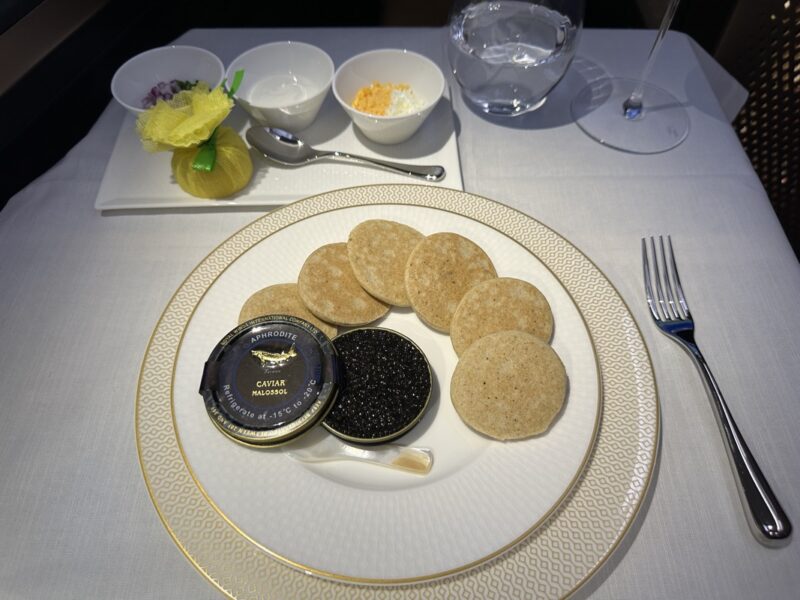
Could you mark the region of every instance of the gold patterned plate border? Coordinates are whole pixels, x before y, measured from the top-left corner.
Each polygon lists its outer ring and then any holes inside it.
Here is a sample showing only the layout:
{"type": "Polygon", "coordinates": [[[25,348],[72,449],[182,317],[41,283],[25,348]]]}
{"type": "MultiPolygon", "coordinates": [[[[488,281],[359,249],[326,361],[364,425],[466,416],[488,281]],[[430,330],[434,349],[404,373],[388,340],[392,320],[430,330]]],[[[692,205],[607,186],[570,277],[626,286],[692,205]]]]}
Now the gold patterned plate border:
{"type": "Polygon", "coordinates": [[[380,185],[342,189],[307,198],[270,213],[237,232],[217,248],[188,276],[168,305],[155,328],[142,363],[136,402],[136,439],[140,463],[150,496],[165,527],[186,557],[221,593],[236,599],[315,597],[351,599],[379,597],[388,599],[433,598],[550,598],[566,596],[575,591],[606,561],[629,528],[643,500],[652,477],[660,428],[660,417],[652,367],[642,336],[627,306],[606,277],[585,255],[548,227],[519,211],[485,198],[450,189],[413,185],[380,185]],[[199,489],[181,453],[173,419],[171,397],[175,362],[183,334],[196,306],[216,278],[245,251],[282,228],[315,215],[342,208],[378,204],[397,204],[400,199],[406,204],[436,208],[474,219],[514,239],[534,254],[561,281],[582,314],[594,343],[600,369],[603,413],[593,452],[571,493],[543,525],[509,551],[468,570],[446,578],[418,583],[380,587],[357,585],[315,577],[281,563],[245,538],[223,518],[199,489]]]}

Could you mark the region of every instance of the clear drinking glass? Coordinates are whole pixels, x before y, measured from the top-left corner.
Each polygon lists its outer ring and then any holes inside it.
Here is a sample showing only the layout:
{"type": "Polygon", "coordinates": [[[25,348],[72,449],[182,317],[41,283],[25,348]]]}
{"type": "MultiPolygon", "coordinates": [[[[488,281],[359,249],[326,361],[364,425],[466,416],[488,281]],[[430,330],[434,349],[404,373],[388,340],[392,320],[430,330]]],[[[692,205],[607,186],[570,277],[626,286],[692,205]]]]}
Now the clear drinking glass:
{"type": "Polygon", "coordinates": [[[465,96],[477,109],[492,115],[515,116],[535,110],[543,105],[548,94],[562,78],[574,57],[583,23],[584,0],[508,0],[482,1],[456,0],[451,11],[448,33],[447,52],[451,68],[465,96]]]}

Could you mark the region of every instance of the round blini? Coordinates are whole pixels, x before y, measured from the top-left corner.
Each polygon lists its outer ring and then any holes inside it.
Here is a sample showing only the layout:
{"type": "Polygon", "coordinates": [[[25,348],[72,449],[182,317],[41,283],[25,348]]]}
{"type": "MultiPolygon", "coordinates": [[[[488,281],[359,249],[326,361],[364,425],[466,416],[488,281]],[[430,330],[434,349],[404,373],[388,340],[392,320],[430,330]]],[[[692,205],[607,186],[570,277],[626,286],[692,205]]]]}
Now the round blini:
{"type": "Polygon", "coordinates": [[[350,233],[347,244],[348,255],[355,277],[367,292],[386,303],[398,306],[409,306],[410,302],[406,291],[404,278],[406,264],[412,251],[424,237],[421,233],[409,226],[392,221],[375,219],[360,223],[350,233]]]}
{"type": "Polygon", "coordinates": [[[449,332],[453,316],[459,303],[467,291],[478,283],[496,277],[496,271],[490,259],[480,247],[469,239],[454,233],[443,232],[431,235],[422,240],[411,253],[405,271],[405,284],[412,308],[421,319],[430,326],[445,333],[449,332]]]}
{"type": "Polygon", "coordinates": [[[452,377],[450,391],[453,404],[460,417],[471,428],[494,439],[507,440],[523,439],[546,431],[563,406],[567,387],[567,376],[562,362],[552,347],[531,334],[517,331],[505,331],[488,335],[474,342],[460,358],[452,377]]]}
{"type": "Polygon", "coordinates": [[[303,319],[313,324],[332,340],[337,334],[337,328],[321,320],[311,313],[305,305],[299,295],[297,289],[297,284],[292,283],[270,285],[254,293],[247,299],[241,309],[238,322],[240,324],[257,317],[275,314],[285,314],[303,319]]]}
{"type": "Polygon", "coordinates": [[[507,330],[525,331],[534,335],[545,342],[549,342],[553,332],[553,315],[548,301],[536,287],[525,281],[512,278],[498,278],[481,282],[469,290],[464,296],[458,306],[452,320],[450,333],[453,346],[459,356],[476,340],[489,334],[507,330]]]}
{"type": "Polygon", "coordinates": [[[298,278],[298,292],[303,302],[312,313],[322,320],[339,325],[348,326],[365,325],[385,315],[389,311],[389,306],[368,294],[360,285],[354,275],[348,257],[346,243],[335,243],[320,247],[308,256],[301,269],[298,278]]]}

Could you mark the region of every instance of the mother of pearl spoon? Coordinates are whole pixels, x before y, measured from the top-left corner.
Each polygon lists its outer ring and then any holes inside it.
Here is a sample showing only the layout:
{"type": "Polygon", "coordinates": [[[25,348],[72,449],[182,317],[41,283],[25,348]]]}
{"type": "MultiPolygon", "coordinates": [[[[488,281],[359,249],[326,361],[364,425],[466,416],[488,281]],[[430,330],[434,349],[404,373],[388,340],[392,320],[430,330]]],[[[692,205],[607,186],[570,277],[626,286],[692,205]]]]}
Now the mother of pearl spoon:
{"type": "Polygon", "coordinates": [[[306,443],[305,436],[302,440],[284,447],[284,452],[290,457],[295,460],[312,463],[342,460],[352,460],[366,462],[423,475],[428,473],[431,469],[433,461],[432,453],[428,448],[409,447],[392,444],[384,444],[367,448],[350,445],[330,434],[326,434],[312,443],[306,443]]]}

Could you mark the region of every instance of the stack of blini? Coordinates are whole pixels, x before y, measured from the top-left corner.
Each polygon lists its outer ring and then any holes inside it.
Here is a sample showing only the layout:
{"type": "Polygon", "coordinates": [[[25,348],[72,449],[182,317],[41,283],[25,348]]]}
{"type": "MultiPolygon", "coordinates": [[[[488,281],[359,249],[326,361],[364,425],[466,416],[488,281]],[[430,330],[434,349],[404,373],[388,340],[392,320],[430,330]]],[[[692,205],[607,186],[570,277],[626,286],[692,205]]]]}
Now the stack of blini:
{"type": "Polygon", "coordinates": [[[561,409],[566,396],[567,376],[561,360],[549,344],[554,330],[553,314],[544,295],[529,282],[498,276],[492,261],[476,243],[456,233],[443,232],[425,236],[408,225],[386,220],[367,220],[354,227],[346,243],[326,244],[310,254],[301,268],[297,282],[270,286],[253,294],[241,309],[239,323],[267,314],[289,314],[310,321],[331,338],[337,334],[337,326],[356,327],[368,324],[386,315],[392,306],[409,307],[431,328],[449,334],[459,360],[451,380],[450,397],[457,412],[466,424],[480,433],[499,440],[522,439],[545,432],[561,409]]]}

